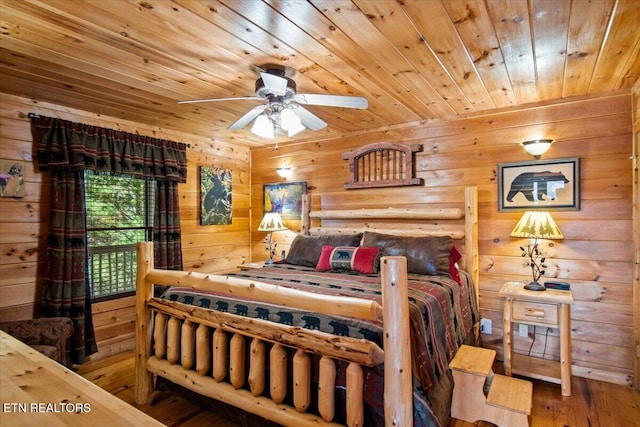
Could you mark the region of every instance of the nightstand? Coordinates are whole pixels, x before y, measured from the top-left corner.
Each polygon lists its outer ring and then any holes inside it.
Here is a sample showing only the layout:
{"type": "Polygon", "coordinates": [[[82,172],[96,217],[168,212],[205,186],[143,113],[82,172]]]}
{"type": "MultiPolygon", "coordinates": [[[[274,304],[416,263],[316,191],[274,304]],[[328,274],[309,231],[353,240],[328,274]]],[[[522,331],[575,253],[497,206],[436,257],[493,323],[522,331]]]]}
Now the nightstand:
{"type": "Polygon", "coordinates": [[[525,290],[523,282],[507,282],[499,292],[500,296],[505,298],[503,318],[504,330],[504,367],[506,375],[516,374],[561,384],[562,396],[571,396],[571,341],[570,318],[570,306],[573,302],[572,292],[555,290],[537,291],[525,290]],[[512,322],[558,329],[560,338],[560,362],[513,353],[513,339],[512,322]]]}
{"type": "Polygon", "coordinates": [[[263,262],[256,262],[252,263],[247,263],[238,265],[237,268],[238,268],[242,271],[250,270],[251,269],[261,268],[265,265],[264,264],[263,262]]]}

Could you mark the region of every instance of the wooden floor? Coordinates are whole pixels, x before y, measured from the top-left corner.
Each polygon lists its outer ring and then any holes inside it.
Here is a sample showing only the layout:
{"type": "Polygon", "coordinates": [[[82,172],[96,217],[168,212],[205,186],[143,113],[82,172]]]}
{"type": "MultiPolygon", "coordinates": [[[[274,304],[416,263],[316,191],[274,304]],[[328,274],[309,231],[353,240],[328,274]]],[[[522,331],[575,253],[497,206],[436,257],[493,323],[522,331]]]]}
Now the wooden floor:
{"type": "MultiPolygon", "coordinates": [[[[573,376],[572,381],[573,396],[562,398],[559,385],[534,380],[534,390],[532,414],[530,420],[530,427],[640,427],[640,393],[627,387],[573,376]]],[[[135,405],[133,395],[134,375],[133,377],[134,357],[133,352],[126,352],[80,366],[76,371],[89,380],[168,426],[201,427],[214,426],[218,427],[263,426],[240,419],[238,424],[229,421],[218,413],[209,412],[192,403],[186,398],[175,392],[161,392],[153,405],[135,405]]],[[[446,427],[469,427],[475,424],[452,419],[446,427]]],[[[474,425],[485,427],[492,424],[480,422],[474,425]]]]}

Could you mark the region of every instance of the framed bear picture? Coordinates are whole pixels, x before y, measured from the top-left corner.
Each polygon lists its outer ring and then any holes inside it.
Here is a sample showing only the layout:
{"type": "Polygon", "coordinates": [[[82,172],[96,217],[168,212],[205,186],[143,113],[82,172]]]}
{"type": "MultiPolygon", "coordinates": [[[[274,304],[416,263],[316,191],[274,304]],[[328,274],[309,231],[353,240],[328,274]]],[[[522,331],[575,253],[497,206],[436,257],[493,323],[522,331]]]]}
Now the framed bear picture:
{"type": "Polygon", "coordinates": [[[568,158],[498,164],[498,211],[533,210],[580,210],[580,159],[576,157],[568,158]]]}

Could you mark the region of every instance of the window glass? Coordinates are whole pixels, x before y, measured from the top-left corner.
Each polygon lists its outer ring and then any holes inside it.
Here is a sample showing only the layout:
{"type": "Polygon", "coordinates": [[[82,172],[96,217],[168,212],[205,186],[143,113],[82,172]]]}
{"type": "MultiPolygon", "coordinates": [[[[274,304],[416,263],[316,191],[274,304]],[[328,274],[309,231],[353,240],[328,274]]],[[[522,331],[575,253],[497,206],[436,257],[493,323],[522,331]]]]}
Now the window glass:
{"type": "Polygon", "coordinates": [[[96,300],[128,295],[135,293],[136,268],[136,242],[150,240],[151,234],[153,207],[153,182],[132,177],[101,174],[85,171],[85,182],[87,229],[89,252],[89,268],[92,298],[96,300]]]}

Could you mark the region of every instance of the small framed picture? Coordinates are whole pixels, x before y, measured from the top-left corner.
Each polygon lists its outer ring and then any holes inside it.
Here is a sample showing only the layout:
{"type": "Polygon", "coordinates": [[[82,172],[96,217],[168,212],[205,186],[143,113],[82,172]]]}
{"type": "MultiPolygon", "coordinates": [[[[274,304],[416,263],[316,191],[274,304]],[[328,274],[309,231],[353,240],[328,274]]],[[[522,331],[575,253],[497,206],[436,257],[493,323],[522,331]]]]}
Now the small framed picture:
{"type": "Polygon", "coordinates": [[[269,184],[264,184],[263,190],[264,196],[263,204],[264,208],[264,213],[275,212],[279,213],[283,219],[301,219],[302,213],[302,200],[307,191],[307,185],[306,181],[301,181],[297,182],[292,182],[269,184]]]}
{"type": "Polygon", "coordinates": [[[498,164],[498,211],[529,210],[580,210],[580,161],[578,157],[498,164]]]}
{"type": "Polygon", "coordinates": [[[25,196],[24,179],[24,161],[0,159],[0,197],[21,198],[25,196]]]}

